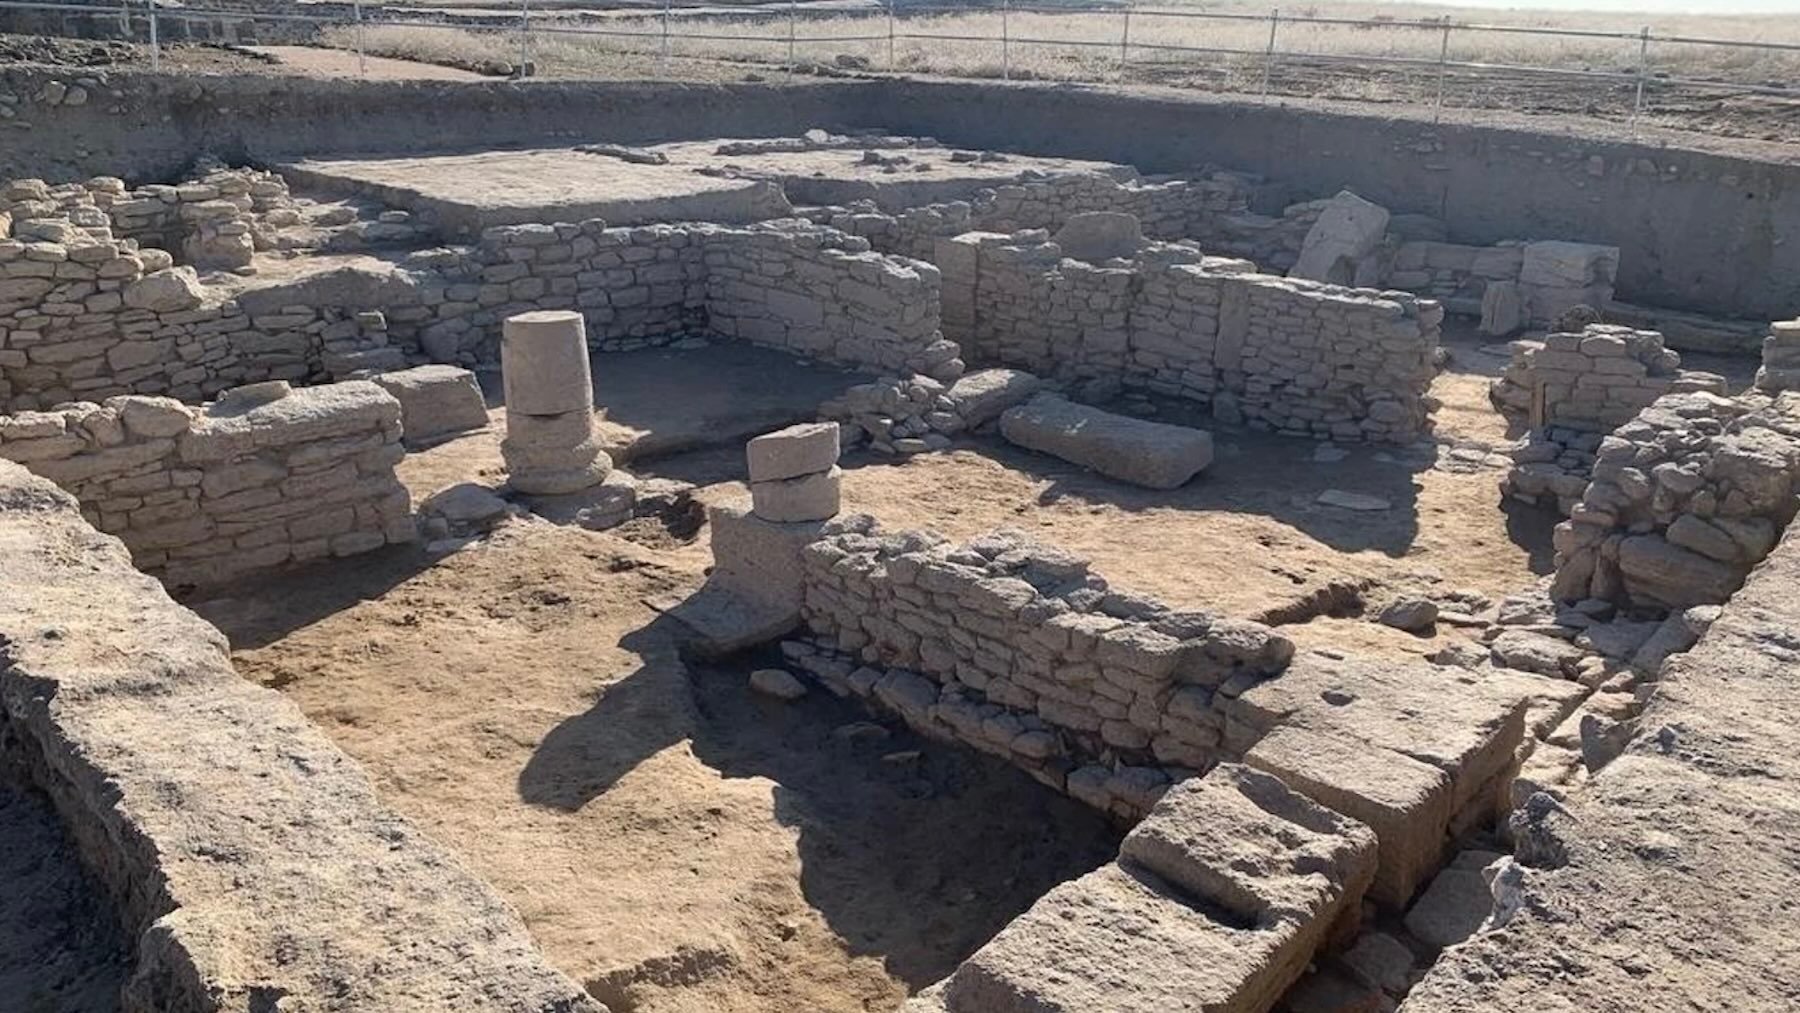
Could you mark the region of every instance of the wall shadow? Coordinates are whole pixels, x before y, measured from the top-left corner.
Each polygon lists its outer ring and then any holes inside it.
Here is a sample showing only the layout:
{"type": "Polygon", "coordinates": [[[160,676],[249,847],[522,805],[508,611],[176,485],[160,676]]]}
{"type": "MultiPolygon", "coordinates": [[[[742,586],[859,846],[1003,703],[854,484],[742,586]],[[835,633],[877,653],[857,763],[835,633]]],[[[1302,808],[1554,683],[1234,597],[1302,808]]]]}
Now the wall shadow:
{"type": "Polygon", "coordinates": [[[620,641],[645,657],[641,668],[606,689],[592,710],[569,718],[547,735],[518,777],[519,794],[524,801],[572,812],[599,796],[644,759],[685,738],[700,761],[728,776],[771,779],[776,820],[797,831],[802,894],[853,953],[881,958],[887,971],[915,990],[941,978],[1053,885],[1088,872],[1114,857],[1121,834],[1105,817],[992,758],[958,747],[922,740],[900,724],[868,714],[855,702],[838,700],[816,687],[802,700],[787,704],[756,694],[746,685],[750,670],[780,663],[775,651],[710,663],[681,663],[671,620],[660,619],[620,641]]]}
{"type": "Polygon", "coordinates": [[[245,578],[223,585],[173,594],[179,601],[225,633],[233,650],[257,649],[280,640],[292,633],[364,601],[380,598],[407,580],[431,567],[437,560],[416,543],[390,546],[347,558],[327,558],[245,578]]]}

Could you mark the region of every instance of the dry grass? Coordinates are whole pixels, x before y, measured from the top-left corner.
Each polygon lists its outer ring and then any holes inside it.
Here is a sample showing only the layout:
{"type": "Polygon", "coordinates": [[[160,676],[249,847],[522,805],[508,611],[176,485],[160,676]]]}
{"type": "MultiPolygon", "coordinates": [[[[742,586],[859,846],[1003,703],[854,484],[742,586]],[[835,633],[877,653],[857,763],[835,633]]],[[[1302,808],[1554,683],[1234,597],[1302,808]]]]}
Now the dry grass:
{"type": "MultiPolygon", "coordinates": [[[[788,60],[790,26],[798,61],[829,63],[840,54],[863,58],[875,69],[980,77],[1015,76],[1054,80],[1117,80],[1126,16],[1121,11],[1062,14],[988,11],[899,17],[891,53],[885,15],[802,14],[791,23],[786,8],[774,6],[727,16],[674,18],[669,51],[674,57],[783,64],[788,60]],[[732,36],[718,39],[693,39],[694,34],[732,36]]],[[[1131,64],[1186,63],[1212,70],[1259,72],[1270,26],[1265,21],[1223,21],[1167,16],[1171,13],[1266,13],[1267,7],[1240,2],[1137,8],[1130,16],[1131,64]],[[1180,46],[1239,51],[1242,55],[1162,52],[1150,46],[1180,46]]],[[[656,16],[621,13],[595,20],[539,19],[531,50],[541,73],[570,77],[607,71],[620,52],[655,56],[661,49],[661,24],[656,16]],[[562,34],[561,30],[639,32],[638,37],[562,34]]],[[[1580,38],[1453,30],[1447,52],[1452,61],[1544,68],[1635,73],[1639,50],[1638,40],[1580,38]]],[[[1291,54],[1437,61],[1444,39],[1437,28],[1332,26],[1285,18],[1277,29],[1277,50],[1291,54]]],[[[1416,5],[1346,3],[1290,9],[1289,16],[1424,20],[1448,16],[1459,22],[1634,33],[1638,26],[1630,15],[1590,12],[1489,11],[1416,5]]],[[[1782,87],[1800,78],[1800,54],[1657,42],[1650,49],[1650,70],[1672,76],[1782,87]]],[[[472,65],[488,59],[511,60],[519,50],[515,32],[387,25],[367,29],[368,46],[381,55],[472,65]]],[[[1669,15],[1646,19],[1655,33],[1800,44],[1800,17],[1669,15]]],[[[351,44],[348,31],[333,33],[335,44],[351,44]]]]}

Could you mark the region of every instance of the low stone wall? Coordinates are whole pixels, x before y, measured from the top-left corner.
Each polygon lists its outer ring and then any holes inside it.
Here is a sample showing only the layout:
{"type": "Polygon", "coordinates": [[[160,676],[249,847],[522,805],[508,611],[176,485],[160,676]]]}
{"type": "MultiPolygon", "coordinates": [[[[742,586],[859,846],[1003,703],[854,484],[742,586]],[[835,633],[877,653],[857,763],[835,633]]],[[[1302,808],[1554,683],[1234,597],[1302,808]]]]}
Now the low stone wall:
{"type": "Polygon", "coordinates": [[[1504,416],[1531,428],[1512,450],[1514,466],[1502,484],[1503,493],[1521,501],[1555,506],[1566,515],[1585,489],[1600,436],[1626,423],[1665,394],[1700,391],[1724,394],[1726,380],[1717,374],[1680,369],[1680,355],[1666,348],[1658,332],[1595,324],[1578,333],[1552,333],[1541,342],[1519,341],[1506,371],[1490,386],[1490,400],[1504,416]]]}
{"type": "Polygon", "coordinates": [[[1800,504],[1800,393],[1769,394],[1755,391],[1730,399],[1707,393],[1667,394],[1601,441],[1589,484],[1567,520],[1555,529],[1556,573],[1552,594],[1562,600],[1596,599],[1651,608],[1677,609],[1724,602],[1739,588],[1752,567],[1768,555],[1800,504]]]}
{"type": "Polygon", "coordinates": [[[1095,172],[1065,174],[1038,181],[1011,184],[980,191],[973,200],[933,204],[884,213],[871,206],[814,208],[809,214],[814,220],[868,239],[878,251],[929,261],[934,259],[937,241],[972,231],[1011,232],[1034,229],[1057,230],[1075,213],[1118,212],[1136,215],[1146,236],[1161,240],[1210,237],[1221,231],[1220,218],[1243,213],[1250,199],[1251,184],[1247,176],[1215,171],[1195,178],[1119,179],[1112,175],[1095,172]]]}
{"type": "Polygon", "coordinates": [[[126,200],[102,184],[47,189],[35,181],[10,184],[12,216],[0,212],[0,410],[19,410],[124,394],[158,394],[196,403],[231,387],[267,380],[319,383],[426,360],[471,364],[496,360],[501,320],[537,309],[579,309],[596,349],[627,350],[694,336],[719,334],[847,364],[954,379],[961,370],[958,348],[939,333],[939,274],[930,265],[872,253],[866,241],[793,220],[738,229],[701,224],[609,228],[601,221],[491,228],[475,246],[421,251],[396,264],[364,258],[313,271],[226,284],[203,284],[190,267],[173,267],[170,255],[113,233],[115,219],[158,241],[168,241],[164,220],[130,210],[147,202],[180,222],[185,209],[211,207],[252,216],[251,220],[205,217],[206,223],[243,226],[249,232],[191,232],[186,255],[223,254],[218,244],[229,239],[262,249],[254,227],[257,215],[256,178],[229,175],[161,189],[206,200],[166,203],[154,195],[126,200]]]}
{"type": "Polygon", "coordinates": [[[371,382],[354,381],[302,389],[262,403],[228,399],[197,409],[167,398],[129,396],[0,417],[0,458],[15,461],[75,494],[89,523],[123,540],[140,568],[160,576],[172,586],[217,583],[251,571],[319,557],[359,553],[415,537],[409,495],[393,472],[402,455],[399,402],[371,382]]]}
{"type": "Polygon", "coordinates": [[[47,795],[135,943],[132,974],[119,999],[124,1013],[218,1010],[345,1008],[506,1013],[604,1013],[604,1007],[547,963],[512,908],[456,858],[379,800],[369,777],[279,693],[251,684],[232,670],[225,638],[134,567],[122,543],[86,525],[72,496],[10,462],[0,463],[0,760],[47,795]]]}
{"type": "Polygon", "coordinates": [[[1354,289],[1253,273],[1243,261],[1204,257],[1189,246],[1149,246],[1133,260],[1094,265],[1062,257],[1060,247],[1039,232],[1006,236],[973,232],[950,242],[938,258],[945,275],[945,327],[971,360],[1015,366],[1063,379],[1117,381],[1125,386],[1208,403],[1219,419],[1292,434],[1348,440],[1405,441],[1428,426],[1427,390],[1434,375],[1442,308],[1404,293],[1354,289]]]}

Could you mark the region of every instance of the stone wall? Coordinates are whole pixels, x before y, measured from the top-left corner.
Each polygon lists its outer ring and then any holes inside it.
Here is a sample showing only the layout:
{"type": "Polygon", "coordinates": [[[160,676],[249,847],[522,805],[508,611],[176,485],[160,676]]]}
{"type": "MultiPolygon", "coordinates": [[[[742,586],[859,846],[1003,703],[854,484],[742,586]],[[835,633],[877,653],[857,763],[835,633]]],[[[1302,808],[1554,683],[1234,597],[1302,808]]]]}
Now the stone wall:
{"type": "Polygon", "coordinates": [[[1566,515],[1585,488],[1600,436],[1621,426],[1666,394],[1699,391],[1724,394],[1726,380],[1717,374],[1680,369],[1680,355],[1666,348],[1661,333],[1596,323],[1577,333],[1552,333],[1541,342],[1519,341],[1506,371],[1490,386],[1490,399],[1500,412],[1529,430],[1512,450],[1514,465],[1502,486],[1505,494],[1524,501],[1556,506],[1566,515]]]}
{"type": "Polygon", "coordinates": [[[834,693],[898,715],[919,732],[997,755],[1058,790],[1126,819],[1138,819],[1181,780],[1234,760],[1276,774],[1290,787],[1375,829],[1382,851],[1371,895],[1378,903],[1402,907],[1435,869],[1448,842],[1504,810],[1539,687],[1497,671],[1454,668],[1323,650],[1297,652],[1288,637],[1260,623],[1183,609],[1114,588],[1077,557],[1002,530],[957,546],[927,532],[884,533],[866,516],[796,532],[802,615],[812,636],[782,643],[788,660],[834,693]]]}
{"type": "Polygon", "coordinates": [[[1161,240],[1210,237],[1224,230],[1219,220],[1246,211],[1252,183],[1242,175],[1211,171],[1195,178],[1121,179],[1103,172],[1068,174],[981,190],[973,200],[926,205],[884,214],[871,205],[848,208],[814,208],[808,216],[843,231],[868,238],[875,249],[923,260],[933,260],[937,241],[971,231],[1010,232],[1033,229],[1056,231],[1074,214],[1094,212],[1130,213],[1138,218],[1145,236],[1161,240]]]}
{"type": "Polygon", "coordinates": [[[1732,399],[1705,392],[1665,395],[1599,444],[1589,483],[1566,521],[1556,527],[1554,596],[1562,600],[1595,599],[1656,609],[1677,609],[1725,602],[1741,585],[1752,567],[1768,555],[1800,504],[1800,393],[1751,392],[1732,399]]]}
{"type": "Polygon", "coordinates": [[[281,693],[255,685],[232,670],[226,638],[133,567],[124,546],[85,523],[72,496],[10,462],[0,461],[0,733],[0,764],[48,796],[132,942],[131,975],[117,1001],[122,1013],[217,1010],[354,1008],[445,1013],[603,1013],[605,1008],[543,958],[514,909],[455,856],[380,801],[365,769],[345,755],[281,693]]]}
{"type": "Polygon", "coordinates": [[[359,553],[415,537],[409,496],[393,469],[402,456],[399,402],[371,382],[354,381],[293,391],[244,389],[201,409],[167,398],[120,395],[101,404],[82,402],[49,411],[0,416],[0,458],[17,462],[75,494],[90,524],[124,541],[139,568],[159,575],[172,586],[217,583],[254,570],[321,557],[359,553]]]}
{"type": "Polygon", "coordinates": [[[1433,379],[1442,308],[1406,293],[1355,289],[1252,273],[1243,261],[1203,257],[1191,246],[1151,245],[1132,260],[1094,265],[1062,257],[1060,247],[1039,232],[1007,236],[974,232],[948,243],[938,259],[945,274],[945,325],[972,361],[1000,363],[1066,379],[1116,381],[1130,387],[1208,403],[1219,419],[1292,434],[1350,440],[1405,441],[1428,426],[1427,388],[1433,379]]]}
{"type": "Polygon", "coordinates": [[[1140,817],[1173,779],[1207,769],[1225,756],[1226,704],[1244,690],[1281,670],[1293,653],[1292,641],[1257,623],[1169,609],[1157,602],[1112,590],[1083,560],[1003,531],[958,547],[923,532],[884,536],[869,529],[821,538],[804,549],[805,621],[828,647],[794,649],[799,664],[819,677],[880,701],[920,727],[1007,758],[1053,786],[1101,807],[1140,817]]]}

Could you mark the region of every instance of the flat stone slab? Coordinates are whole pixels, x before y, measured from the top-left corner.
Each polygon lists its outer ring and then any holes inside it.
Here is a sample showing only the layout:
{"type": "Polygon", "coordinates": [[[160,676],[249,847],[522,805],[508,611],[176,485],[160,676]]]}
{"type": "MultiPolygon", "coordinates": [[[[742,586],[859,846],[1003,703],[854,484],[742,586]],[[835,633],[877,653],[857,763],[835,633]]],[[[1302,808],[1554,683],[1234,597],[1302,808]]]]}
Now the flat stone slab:
{"type": "Polygon", "coordinates": [[[779,481],[828,471],[837,463],[840,447],[839,425],[835,421],[797,424],[752,438],[746,445],[748,478],[751,483],[779,481]]]}
{"type": "MultiPolygon", "coordinates": [[[[1299,976],[1338,914],[1357,901],[1373,873],[1375,842],[1371,831],[1290,791],[1273,777],[1232,764],[1173,786],[1123,845],[1119,861],[1054,889],[957,969],[946,981],[941,995],[947,1013],[1166,1013],[1174,1010],[1261,1013],[1299,976]]],[[[917,1008],[935,1009],[935,998],[917,1008]]]]}
{"type": "Polygon", "coordinates": [[[1001,414],[1000,431],[1007,440],[1024,448],[1053,455],[1121,481],[1157,489],[1175,489],[1190,480],[1213,461],[1213,441],[1210,433],[1190,428],[1141,420],[1078,404],[1053,394],[1041,394],[1001,414]]]}

